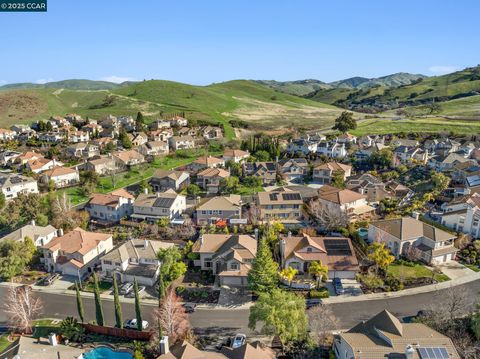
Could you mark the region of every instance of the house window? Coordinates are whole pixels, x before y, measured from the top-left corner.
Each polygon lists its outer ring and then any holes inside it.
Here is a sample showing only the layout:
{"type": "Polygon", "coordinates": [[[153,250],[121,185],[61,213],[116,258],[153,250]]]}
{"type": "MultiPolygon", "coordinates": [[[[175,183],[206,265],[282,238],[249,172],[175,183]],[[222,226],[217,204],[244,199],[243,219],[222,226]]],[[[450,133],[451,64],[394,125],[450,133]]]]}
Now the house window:
{"type": "Polygon", "coordinates": [[[238,270],[239,268],[238,264],[236,263],[231,263],[230,267],[232,271],[233,270],[238,270]]]}
{"type": "Polygon", "coordinates": [[[112,262],[108,260],[104,260],[104,264],[107,265],[112,265],[112,262]]]}
{"type": "Polygon", "coordinates": [[[310,247],[307,248],[307,253],[311,253],[312,252],[312,248],[310,247]]]}
{"type": "Polygon", "coordinates": [[[212,266],[212,262],[210,261],[206,261],[205,260],[204,265],[206,268],[211,268],[212,266]]]}

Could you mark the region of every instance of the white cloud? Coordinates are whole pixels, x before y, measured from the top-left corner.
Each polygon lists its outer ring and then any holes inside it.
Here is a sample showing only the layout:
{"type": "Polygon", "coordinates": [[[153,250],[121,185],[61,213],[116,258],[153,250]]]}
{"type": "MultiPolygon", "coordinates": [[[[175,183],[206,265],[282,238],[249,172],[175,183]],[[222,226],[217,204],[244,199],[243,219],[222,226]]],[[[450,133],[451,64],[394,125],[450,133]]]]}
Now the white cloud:
{"type": "Polygon", "coordinates": [[[116,83],[121,83],[127,81],[136,81],[136,79],[129,77],[125,77],[113,75],[111,76],[109,76],[100,78],[101,81],[104,81],[116,83]]]}
{"type": "Polygon", "coordinates": [[[8,82],[5,80],[0,80],[0,86],[6,85],[8,82]]]}
{"type": "Polygon", "coordinates": [[[433,73],[434,74],[439,75],[451,73],[459,70],[460,68],[456,66],[444,65],[435,65],[437,66],[433,66],[429,67],[429,71],[433,73]]]}
{"type": "Polygon", "coordinates": [[[48,79],[39,79],[34,82],[37,84],[44,84],[49,82],[53,82],[55,80],[51,78],[46,78],[48,79]]]}

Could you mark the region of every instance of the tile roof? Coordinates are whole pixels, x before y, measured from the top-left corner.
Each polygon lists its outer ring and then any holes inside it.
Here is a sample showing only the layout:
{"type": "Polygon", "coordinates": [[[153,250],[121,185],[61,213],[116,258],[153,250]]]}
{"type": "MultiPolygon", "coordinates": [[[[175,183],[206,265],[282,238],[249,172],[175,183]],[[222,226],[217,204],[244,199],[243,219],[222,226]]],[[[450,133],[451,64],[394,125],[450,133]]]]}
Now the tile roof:
{"type": "Polygon", "coordinates": [[[226,178],[230,176],[230,172],[221,168],[206,168],[197,174],[198,177],[219,177],[226,178]]]}
{"type": "Polygon", "coordinates": [[[74,169],[67,167],[65,167],[57,166],[45,172],[45,174],[49,177],[56,177],[76,173],[78,172],[74,169]]]}
{"type": "Polygon", "coordinates": [[[240,195],[231,194],[228,196],[219,196],[213,197],[209,199],[205,202],[197,207],[197,210],[218,210],[229,211],[238,210],[242,203],[240,195]]]}
{"type": "Polygon", "coordinates": [[[133,239],[124,243],[112,250],[101,258],[103,260],[108,260],[112,261],[123,262],[131,258],[140,259],[157,259],[157,254],[160,249],[166,249],[170,247],[174,246],[174,244],[169,242],[165,242],[154,240],[149,240],[133,239]]]}
{"type": "Polygon", "coordinates": [[[252,253],[256,253],[257,242],[254,237],[249,235],[227,234],[203,234],[193,245],[192,251],[198,253],[213,253],[217,252],[221,253],[235,245],[238,245],[249,250],[252,253]]]}
{"type": "Polygon", "coordinates": [[[379,228],[388,233],[401,240],[408,240],[421,237],[423,236],[430,239],[435,242],[441,242],[456,238],[456,236],[431,225],[415,219],[411,217],[404,217],[400,218],[390,219],[373,222],[369,225],[379,228]]]}
{"type": "Polygon", "coordinates": [[[352,169],[352,167],[351,166],[336,162],[330,162],[326,163],[320,164],[315,167],[314,166],[314,170],[329,170],[334,172],[337,171],[341,171],[346,172],[352,169]]]}
{"type": "Polygon", "coordinates": [[[61,250],[66,253],[72,254],[77,252],[83,255],[89,252],[96,247],[101,241],[105,241],[111,238],[113,236],[109,234],[93,232],[89,232],[77,227],[75,229],[60,237],[56,237],[43,247],[52,251],[61,250]]]}
{"type": "Polygon", "coordinates": [[[348,189],[341,189],[327,185],[323,185],[319,190],[319,198],[331,202],[339,204],[344,204],[353,202],[362,199],[366,199],[366,196],[348,189]]]}

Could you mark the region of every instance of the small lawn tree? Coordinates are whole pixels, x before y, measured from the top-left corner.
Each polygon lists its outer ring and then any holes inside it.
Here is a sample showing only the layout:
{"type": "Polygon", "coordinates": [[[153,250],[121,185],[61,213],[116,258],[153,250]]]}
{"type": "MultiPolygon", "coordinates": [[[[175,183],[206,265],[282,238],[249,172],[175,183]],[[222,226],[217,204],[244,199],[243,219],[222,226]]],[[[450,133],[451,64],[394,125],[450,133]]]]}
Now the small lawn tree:
{"type": "Polygon", "coordinates": [[[374,262],[376,267],[376,272],[378,275],[378,270],[380,269],[385,273],[388,267],[396,258],[391,254],[389,249],[385,247],[385,243],[379,242],[375,242],[368,246],[367,251],[368,258],[374,262]]]}
{"type": "Polygon", "coordinates": [[[94,284],[94,293],[95,307],[96,319],[97,325],[102,326],[104,325],[104,320],[103,309],[101,301],[99,285],[97,276],[94,272],[93,276],[94,284]]]}
{"type": "Polygon", "coordinates": [[[123,329],[123,317],[121,305],[119,297],[119,292],[118,288],[117,277],[115,273],[113,273],[113,289],[114,299],[115,315],[116,327],[121,329],[122,327],[123,329]]]}
{"type": "Polygon", "coordinates": [[[320,286],[320,282],[323,280],[328,278],[328,268],[325,264],[324,266],[320,261],[313,261],[308,268],[308,273],[313,276],[315,277],[317,284],[317,288],[321,287],[320,286]]]}
{"type": "Polygon", "coordinates": [[[78,282],[77,281],[75,285],[76,293],[76,299],[77,309],[78,315],[82,323],[83,322],[84,322],[85,317],[84,316],[84,310],[83,303],[82,299],[78,282]]]}
{"type": "Polygon", "coordinates": [[[285,278],[283,279],[287,280],[289,286],[291,286],[293,280],[298,272],[298,270],[292,267],[287,267],[280,272],[280,277],[285,278]]]}

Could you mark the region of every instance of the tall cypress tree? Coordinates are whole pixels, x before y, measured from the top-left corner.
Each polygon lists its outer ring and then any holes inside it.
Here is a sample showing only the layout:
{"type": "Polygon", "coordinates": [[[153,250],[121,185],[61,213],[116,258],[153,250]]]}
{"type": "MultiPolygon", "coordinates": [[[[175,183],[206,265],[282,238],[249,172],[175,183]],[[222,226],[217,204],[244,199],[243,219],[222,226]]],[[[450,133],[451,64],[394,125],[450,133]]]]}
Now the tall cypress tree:
{"type": "Polygon", "coordinates": [[[159,308],[160,306],[162,301],[165,296],[165,287],[162,273],[160,271],[158,287],[159,299],[159,308]]]}
{"type": "Polygon", "coordinates": [[[120,302],[119,295],[117,280],[115,273],[113,275],[113,285],[114,301],[115,313],[116,327],[121,328],[123,328],[123,319],[122,310],[120,302]]]}
{"type": "Polygon", "coordinates": [[[258,293],[265,292],[269,292],[278,286],[278,265],[273,258],[269,246],[265,237],[264,237],[259,241],[258,245],[256,257],[253,261],[252,266],[248,274],[248,282],[251,289],[252,290],[258,293]]]}
{"type": "Polygon", "coordinates": [[[80,293],[79,285],[77,281],[75,286],[76,288],[76,295],[77,311],[81,322],[84,322],[84,311],[83,302],[80,293]]]}
{"type": "Polygon", "coordinates": [[[103,311],[100,294],[98,279],[96,274],[94,272],[93,276],[94,280],[94,295],[95,303],[96,319],[97,325],[102,326],[104,325],[104,320],[103,311]]]}
{"type": "Polygon", "coordinates": [[[140,301],[138,290],[138,284],[136,278],[134,281],[135,306],[136,317],[137,323],[137,328],[140,332],[143,329],[141,312],[140,301]]]}

